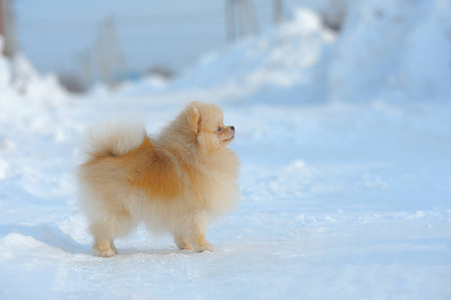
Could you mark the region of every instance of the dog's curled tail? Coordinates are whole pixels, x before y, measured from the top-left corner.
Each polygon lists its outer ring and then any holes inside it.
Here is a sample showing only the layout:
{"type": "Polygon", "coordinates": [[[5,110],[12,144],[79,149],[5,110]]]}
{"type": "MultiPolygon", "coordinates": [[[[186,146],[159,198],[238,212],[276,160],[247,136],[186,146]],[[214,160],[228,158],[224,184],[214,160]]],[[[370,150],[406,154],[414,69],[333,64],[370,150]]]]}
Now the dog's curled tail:
{"type": "Polygon", "coordinates": [[[94,156],[121,156],[139,147],[143,141],[146,135],[145,127],[143,122],[139,120],[133,120],[124,120],[112,122],[113,121],[105,121],[89,126],[86,134],[84,146],[82,149],[84,153],[91,157],[94,156]]]}

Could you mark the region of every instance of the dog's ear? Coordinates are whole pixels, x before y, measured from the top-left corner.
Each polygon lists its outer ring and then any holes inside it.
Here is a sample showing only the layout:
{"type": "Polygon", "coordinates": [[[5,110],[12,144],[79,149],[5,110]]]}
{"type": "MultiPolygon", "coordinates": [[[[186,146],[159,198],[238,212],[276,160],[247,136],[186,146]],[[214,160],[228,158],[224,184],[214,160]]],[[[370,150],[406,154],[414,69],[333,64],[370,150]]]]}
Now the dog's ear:
{"type": "Polygon", "coordinates": [[[201,121],[202,121],[200,113],[198,109],[194,107],[188,112],[188,122],[190,127],[195,134],[198,134],[200,131],[201,121]]]}

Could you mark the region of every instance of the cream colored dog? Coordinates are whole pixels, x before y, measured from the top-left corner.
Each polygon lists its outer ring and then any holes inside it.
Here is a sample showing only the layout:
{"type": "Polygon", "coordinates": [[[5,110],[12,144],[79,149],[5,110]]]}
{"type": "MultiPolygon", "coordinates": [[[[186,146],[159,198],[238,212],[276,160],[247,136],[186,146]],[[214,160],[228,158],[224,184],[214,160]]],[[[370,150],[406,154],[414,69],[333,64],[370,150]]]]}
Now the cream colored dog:
{"type": "Polygon", "coordinates": [[[93,248],[96,255],[107,257],[113,256],[117,251],[113,242],[115,238],[129,234],[142,220],[151,232],[168,232],[173,234],[176,245],[181,249],[200,251],[213,251],[213,246],[206,241],[206,227],[211,220],[233,208],[238,196],[237,180],[239,167],[239,161],[235,153],[226,147],[234,139],[235,127],[223,125],[223,114],[220,108],[210,104],[194,102],[188,105],[175,120],[171,123],[155,138],[147,136],[144,127],[127,124],[120,124],[105,126],[95,134],[91,134],[88,141],[87,161],[79,167],[80,203],[90,222],[90,230],[94,238],[93,248]]]}

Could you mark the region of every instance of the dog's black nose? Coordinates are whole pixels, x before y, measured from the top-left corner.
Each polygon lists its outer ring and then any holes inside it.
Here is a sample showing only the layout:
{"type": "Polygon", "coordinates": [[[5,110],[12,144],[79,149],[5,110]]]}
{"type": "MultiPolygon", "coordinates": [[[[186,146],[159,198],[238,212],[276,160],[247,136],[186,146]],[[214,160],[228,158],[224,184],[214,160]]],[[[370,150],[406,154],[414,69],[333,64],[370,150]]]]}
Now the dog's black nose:
{"type": "Polygon", "coordinates": [[[235,127],[233,126],[231,126],[231,130],[235,131],[235,127]]]}

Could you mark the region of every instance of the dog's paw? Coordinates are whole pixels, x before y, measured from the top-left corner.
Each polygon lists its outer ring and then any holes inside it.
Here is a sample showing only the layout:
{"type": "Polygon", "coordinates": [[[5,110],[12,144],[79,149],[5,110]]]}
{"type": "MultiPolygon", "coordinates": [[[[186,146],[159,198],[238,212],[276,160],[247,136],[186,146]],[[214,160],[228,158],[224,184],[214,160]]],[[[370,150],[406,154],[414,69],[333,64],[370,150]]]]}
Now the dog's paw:
{"type": "Polygon", "coordinates": [[[194,250],[191,244],[187,243],[180,243],[182,244],[177,244],[178,248],[181,250],[194,250]]]}
{"type": "Polygon", "coordinates": [[[210,243],[206,242],[198,245],[194,245],[194,249],[196,252],[200,252],[207,251],[214,252],[214,248],[210,243]]]}
{"type": "Polygon", "coordinates": [[[92,247],[93,251],[94,249],[94,254],[101,257],[110,257],[114,256],[117,251],[116,247],[114,246],[114,242],[109,240],[101,239],[103,240],[96,240],[96,241],[92,247]]]}
{"type": "Polygon", "coordinates": [[[95,249],[94,251],[95,255],[99,256],[100,257],[105,257],[105,258],[109,257],[113,257],[115,254],[115,252],[111,249],[105,250],[103,251],[95,249]]]}

